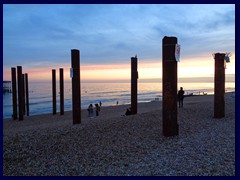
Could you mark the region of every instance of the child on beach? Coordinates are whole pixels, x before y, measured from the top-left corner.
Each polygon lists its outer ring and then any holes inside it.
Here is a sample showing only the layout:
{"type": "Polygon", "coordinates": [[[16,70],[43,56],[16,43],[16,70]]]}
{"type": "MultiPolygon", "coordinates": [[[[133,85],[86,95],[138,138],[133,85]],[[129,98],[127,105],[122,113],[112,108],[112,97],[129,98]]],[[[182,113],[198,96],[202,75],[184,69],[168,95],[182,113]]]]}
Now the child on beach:
{"type": "Polygon", "coordinates": [[[100,108],[98,104],[95,104],[96,110],[96,116],[100,116],[99,115],[100,108]]]}
{"type": "Polygon", "coordinates": [[[94,117],[93,106],[91,103],[88,108],[89,117],[92,118],[94,117]]]}

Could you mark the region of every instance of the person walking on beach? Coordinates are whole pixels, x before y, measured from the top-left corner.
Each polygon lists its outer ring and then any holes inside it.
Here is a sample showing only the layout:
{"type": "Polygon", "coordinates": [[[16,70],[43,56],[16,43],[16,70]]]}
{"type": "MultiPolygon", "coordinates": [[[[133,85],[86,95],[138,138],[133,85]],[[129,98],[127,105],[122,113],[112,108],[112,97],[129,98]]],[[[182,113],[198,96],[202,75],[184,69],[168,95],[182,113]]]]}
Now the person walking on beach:
{"type": "Polygon", "coordinates": [[[95,117],[94,116],[93,105],[91,103],[88,108],[89,116],[91,118],[95,117]]]}
{"type": "Polygon", "coordinates": [[[180,87],[180,90],[178,92],[178,98],[179,104],[179,108],[182,107],[183,107],[183,103],[184,95],[183,87],[180,87]]]}
{"type": "Polygon", "coordinates": [[[96,110],[96,116],[100,116],[99,115],[100,108],[98,104],[95,104],[96,110]]]}
{"type": "Polygon", "coordinates": [[[102,106],[102,102],[100,100],[99,106],[100,104],[100,108],[102,106]]]}

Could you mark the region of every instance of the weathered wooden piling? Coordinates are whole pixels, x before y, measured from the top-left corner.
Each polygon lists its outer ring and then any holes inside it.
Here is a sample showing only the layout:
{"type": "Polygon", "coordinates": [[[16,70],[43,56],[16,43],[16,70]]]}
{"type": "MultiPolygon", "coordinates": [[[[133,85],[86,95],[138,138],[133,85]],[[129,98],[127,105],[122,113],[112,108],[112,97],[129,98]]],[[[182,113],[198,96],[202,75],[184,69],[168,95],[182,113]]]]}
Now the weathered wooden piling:
{"type": "Polygon", "coordinates": [[[59,77],[60,83],[60,115],[63,115],[64,113],[64,72],[63,68],[60,68],[59,71],[60,74],[59,75],[60,79],[59,77]]]}
{"type": "Polygon", "coordinates": [[[22,74],[22,81],[23,95],[22,93],[23,99],[23,113],[25,116],[26,112],[25,114],[26,110],[26,106],[25,108],[26,105],[25,100],[25,79],[24,81],[25,77],[24,79],[24,74],[22,74]]]}
{"type": "Polygon", "coordinates": [[[80,82],[80,54],[79,50],[73,49],[71,51],[71,62],[72,80],[72,110],[73,124],[80,124],[81,122],[81,99],[80,82]]]}
{"type": "Polygon", "coordinates": [[[56,113],[56,70],[54,69],[52,69],[52,102],[53,110],[52,108],[53,111],[52,112],[54,116],[56,113]]]}
{"type": "Polygon", "coordinates": [[[18,99],[19,119],[20,121],[23,120],[23,115],[24,117],[23,110],[24,103],[23,100],[23,83],[22,76],[23,78],[22,73],[22,66],[17,66],[17,70],[18,86],[18,99]]]}
{"type": "Polygon", "coordinates": [[[225,117],[225,65],[225,53],[216,53],[214,58],[215,60],[215,64],[214,83],[214,118],[220,118],[225,117]]]}
{"type": "Polygon", "coordinates": [[[12,67],[11,70],[12,87],[12,102],[13,114],[12,118],[13,116],[13,120],[16,120],[17,118],[17,96],[16,81],[16,68],[12,67]]]}
{"type": "Polygon", "coordinates": [[[29,96],[28,83],[28,75],[29,74],[25,73],[25,85],[26,99],[26,111],[28,117],[29,115],[29,96]]]}
{"type": "Polygon", "coordinates": [[[175,37],[165,37],[163,38],[162,55],[162,77],[163,81],[162,86],[163,95],[162,106],[163,131],[163,135],[167,137],[172,136],[178,135],[177,110],[177,62],[175,58],[175,46],[177,43],[177,38],[175,37]]]}
{"type": "Polygon", "coordinates": [[[137,56],[133,57],[131,57],[131,113],[133,114],[137,114],[137,81],[138,77],[137,64],[137,56]]]}

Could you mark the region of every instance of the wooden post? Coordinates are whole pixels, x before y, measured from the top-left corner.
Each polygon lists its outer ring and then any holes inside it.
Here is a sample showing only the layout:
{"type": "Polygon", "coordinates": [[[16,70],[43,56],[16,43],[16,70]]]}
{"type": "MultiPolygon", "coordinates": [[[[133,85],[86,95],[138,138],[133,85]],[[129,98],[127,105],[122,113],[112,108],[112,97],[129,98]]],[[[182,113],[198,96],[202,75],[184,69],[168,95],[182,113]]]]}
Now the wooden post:
{"type": "Polygon", "coordinates": [[[29,96],[28,83],[28,75],[29,74],[25,73],[25,84],[26,88],[25,86],[26,98],[26,108],[27,116],[29,116],[29,96]]]}
{"type": "Polygon", "coordinates": [[[165,37],[163,38],[162,61],[163,72],[162,76],[163,80],[162,86],[163,85],[162,91],[163,90],[162,110],[163,126],[163,135],[167,137],[169,136],[173,136],[178,135],[177,111],[177,62],[175,58],[175,46],[177,43],[177,38],[175,37],[165,37]]]}
{"type": "Polygon", "coordinates": [[[17,96],[16,81],[16,68],[12,67],[11,69],[12,83],[12,99],[13,115],[13,120],[16,120],[17,118],[17,96]]]}
{"type": "Polygon", "coordinates": [[[216,53],[215,56],[215,68],[214,87],[214,118],[220,118],[225,117],[225,69],[224,65],[225,61],[225,54],[223,53],[216,53]]]}
{"type": "Polygon", "coordinates": [[[131,57],[131,113],[133,114],[137,114],[137,81],[138,77],[137,64],[137,60],[138,60],[136,56],[135,57],[131,57]]]}
{"type": "Polygon", "coordinates": [[[79,50],[73,49],[71,51],[71,65],[73,74],[72,81],[72,108],[73,124],[80,124],[81,122],[81,99],[80,82],[80,54],[79,50]]]}
{"type": "Polygon", "coordinates": [[[57,114],[56,113],[56,70],[54,69],[52,69],[52,99],[53,111],[53,115],[57,114]]]}
{"type": "Polygon", "coordinates": [[[18,82],[18,102],[19,112],[18,110],[19,114],[19,119],[20,121],[23,120],[23,108],[24,104],[23,99],[23,87],[22,72],[22,66],[17,66],[17,70],[18,82]]]}
{"type": "Polygon", "coordinates": [[[23,113],[25,116],[25,109],[26,111],[25,105],[26,107],[25,100],[25,79],[24,81],[25,77],[24,79],[24,74],[22,74],[22,84],[23,92],[22,97],[23,95],[23,113]]]}
{"type": "Polygon", "coordinates": [[[63,115],[64,113],[64,72],[63,68],[60,68],[59,70],[60,76],[59,74],[60,79],[59,77],[60,81],[60,115],[63,115]]]}

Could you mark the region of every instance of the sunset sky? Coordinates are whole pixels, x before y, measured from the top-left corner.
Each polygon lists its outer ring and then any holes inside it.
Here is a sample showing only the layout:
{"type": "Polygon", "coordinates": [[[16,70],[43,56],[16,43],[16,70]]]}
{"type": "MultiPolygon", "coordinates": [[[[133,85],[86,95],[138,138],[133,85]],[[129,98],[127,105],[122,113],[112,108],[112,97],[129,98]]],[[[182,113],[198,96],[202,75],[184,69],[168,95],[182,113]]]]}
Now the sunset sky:
{"type": "Polygon", "coordinates": [[[29,80],[46,80],[51,79],[51,69],[57,69],[57,74],[59,68],[63,66],[65,73],[65,79],[70,80],[69,71],[71,64],[71,49],[80,49],[81,79],[87,81],[109,80],[110,81],[130,79],[130,59],[137,54],[138,58],[139,79],[148,79],[161,78],[162,74],[162,40],[164,36],[174,36],[178,38],[178,42],[181,46],[180,62],[178,64],[178,77],[204,77],[213,76],[214,72],[214,61],[211,53],[224,52],[232,52],[231,63],[227,64],[226,74],[235,74],[235,5],[231,4],[213,5],[209,4],[193,5],[182,4],[176,5],[153,4],[103,5],[54,4],[40,5],[36,4],[32,5],[22,4],[18,5],[10,4],[3,5],[3,80],[11,80],[10,68],[18,66],[23,66],[23,73],[29,73],[29,80]]]}

